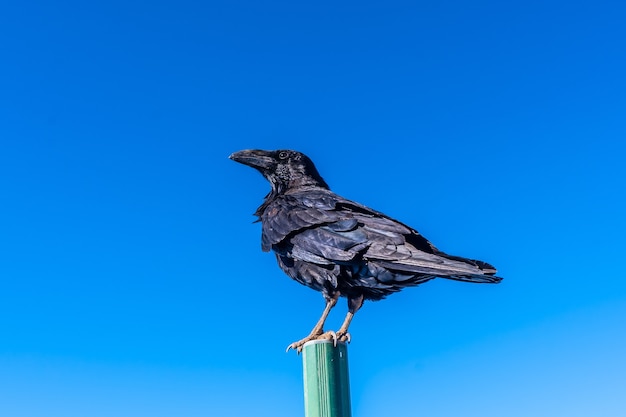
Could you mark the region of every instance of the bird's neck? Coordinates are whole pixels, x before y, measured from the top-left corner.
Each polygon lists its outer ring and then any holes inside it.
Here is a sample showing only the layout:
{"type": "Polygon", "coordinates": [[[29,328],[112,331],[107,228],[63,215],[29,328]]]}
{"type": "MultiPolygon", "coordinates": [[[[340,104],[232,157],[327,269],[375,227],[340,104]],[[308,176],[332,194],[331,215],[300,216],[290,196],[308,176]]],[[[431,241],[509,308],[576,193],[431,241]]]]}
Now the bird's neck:
{"type": "Polygon", "coordinates": [[[305,188],[321,188],[328,189],[328,186],[323,179],[307,175],[303,175],[291,179],[288,183],[285,190],[282,191],[287,192],[291,190],[305,188]]]}
{"type": "Polygon", "coordinates": [[[318,181],[311,179],[311,181],[293,181],[289,184],[272,184],[272,188],[269,193],[265,197],[263,203],[259,206],[254,214],[260,219],[263,214],[270,204],[282,196],[299,192],[303,192],[323,189],[324,190],[329,190],[328,186],[324,183],[322,184],[318,181]]]}

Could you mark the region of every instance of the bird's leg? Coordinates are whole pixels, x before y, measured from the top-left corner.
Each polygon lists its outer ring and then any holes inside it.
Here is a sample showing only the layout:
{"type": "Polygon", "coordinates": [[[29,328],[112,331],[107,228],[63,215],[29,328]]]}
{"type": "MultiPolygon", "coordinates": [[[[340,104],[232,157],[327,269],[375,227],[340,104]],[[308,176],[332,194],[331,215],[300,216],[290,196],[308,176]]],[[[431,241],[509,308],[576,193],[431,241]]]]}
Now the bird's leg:
{"type": "Polygon", "coordinates": [[[337,340],[343,342],[350,342],[351,338],[350,334],[348,332],[348,328],[353,318],[355,313],[360,309],[363,304],[364,299],[363,294],[355,298],[348,298],[348,306],[349,310],[340,328],[336,333],[337,340]]]}
{"type": "Polygon", "coordinates": [[[326,299],[326,306],[320,318],[308,336],[298,341],[291,344],[287,347],[287,351],[294,348],[299,353],[300,353],[304,344],[308,341],[322,339],[332,339],[336,342],[336,336],[334,331],[324,332],[323,327],[328,316],[331,310],[336,304],[339,297],[340,293],[336,291],[336,294],[326,299]]]}

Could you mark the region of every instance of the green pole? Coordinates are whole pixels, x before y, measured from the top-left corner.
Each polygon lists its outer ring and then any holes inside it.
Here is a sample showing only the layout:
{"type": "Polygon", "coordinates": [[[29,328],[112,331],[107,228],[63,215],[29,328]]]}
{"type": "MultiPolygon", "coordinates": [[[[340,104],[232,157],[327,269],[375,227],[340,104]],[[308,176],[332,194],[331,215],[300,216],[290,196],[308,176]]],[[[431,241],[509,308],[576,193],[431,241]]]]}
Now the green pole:
{"type": "Polygon", "coordinates": [[[305,417],[351,417],[350,393],[349,386],[347,348],[346,343],[337,343],[336,347],[331,340],[316,340],[305,343],[302,350],[303,365],[305,410],[305,417]]]}

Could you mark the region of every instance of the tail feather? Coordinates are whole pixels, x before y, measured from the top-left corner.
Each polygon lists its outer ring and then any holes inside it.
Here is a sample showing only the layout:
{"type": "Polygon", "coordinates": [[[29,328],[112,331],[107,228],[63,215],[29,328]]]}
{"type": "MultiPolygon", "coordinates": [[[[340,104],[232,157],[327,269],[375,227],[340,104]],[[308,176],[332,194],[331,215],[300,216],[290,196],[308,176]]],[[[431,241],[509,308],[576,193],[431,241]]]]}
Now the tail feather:
{"type": "Polygon", "coordinates": [[[422,253],[422,257],[419,258],[415,256],[411,258],[394,261],[377,261],[376,263],[381,266],[395,271],[421,274],[433,277],[438,277],[467,282],[478,283],[499,283],[503,278],[495,276],[497,271],[493,266],[485,262],[456,256],[448,255],[441,252],[437,254],[430,254],[422,253]]]}
{"type": "Polygon", "coordinates": [[[449,259],[470,264],[478,268],[483,274],[457,275],[452,275],[443,278],[446,278],[465,282],[480,283],[499,283],[503,278],[495,276],[497,272],[496,268],[490,264],[479,260],[469,259],[461,257],[448,255],[444,255],[449,259]]]}
{"type": "Polygon", "coordinates": [[[444,276],[443,278],[451,279],[453,280],[474,283],[499,283],[503,278],[492,275],[454,275],[452,276],[444,276]]]}

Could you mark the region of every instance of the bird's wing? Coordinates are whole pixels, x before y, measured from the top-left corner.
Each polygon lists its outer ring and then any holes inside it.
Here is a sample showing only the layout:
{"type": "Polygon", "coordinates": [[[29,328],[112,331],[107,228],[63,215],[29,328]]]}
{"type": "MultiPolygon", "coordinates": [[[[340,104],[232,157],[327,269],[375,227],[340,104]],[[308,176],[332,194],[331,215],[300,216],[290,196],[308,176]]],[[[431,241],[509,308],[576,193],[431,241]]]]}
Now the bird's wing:
{"type": "Polygon", "coordinates": [[[302,260],[322,264],[328,264],[351,261],[369,245],[367,233],[361,228],[356,219],[347,218],[327,224],[315,226],[301,231],[295,234],[290,238],[289,242],[292,246],[292,257],[302,260]]]}
{"type": "Polygon", "coordinates": [[[347,217],[333,223],[317,225],[299,231],[288,238],[291,256],[296,259],[321,265],[347,264],[354,260],[361,260],[366,262],[369,272],[363,271],[365,275],[374,277],[381,282],[388,282],[414,279],[416,275],[432,277],[439,276],[473,274],[478,272],[477,268],[468,268],[464,263],[449,260],[439,255],[418,250],[405,239],[412,232],[400,224],[395,224],[393,220],[383,217],[364,216],[350,212],[342,212],[347,217]]]}
{"type": "Polygon", "coordinates": [[[339,209],[355,211],[355,216],[363,226],[363,230],[367,231],[368,240],[370,244],[363,255],[364,259],[375,262],[381,267],[390,269],[407,274],[425,274],[475,282],[487,281],[491,282],[497,277],[483,276],[495,273],[495,268],[485,262],[449,255],[439,250],[416,230],[384,214],[352,201],[341,198],[336,205],[339,209]]]}
{"type": "Polygon", "coordinates": [[[491,267],[487,264],[463,258],[450,256],[440,251],[418,232],[414,229],[382,213],[341,197],[327,190],[323,190],[317,193],[308,192],[301,195],[295,193],[277,202],[266,211],[270,215],[264,219],[263,246],[267,251],[274,245],[288,241],[291,246],[291,254],[294,258],[323,265],[347,262],[360,258],[383,268],[395,271],[400,275],[408,276],[417,274],[463,278],[490,272],[480,266],[491,267]]]}
{"type": "MultiPolygon", "coordinates": [[[[290,252],[295,258],[319,264],[328,264],[353,260],[356,256],[370,251],[382,253],[380,248],[389,245],[395,245],[401,248],[406,242],[406,236],[413,237],[425,250],[432,251],[437,250],[416,231],[403,224],[369,208],[345,199],[327,190],[309,190],[303,193],[293,193],[274,200],[264,213],[262,242],[264,251],[287,242],[291,245],[290,252]]],[[[394,260],[399,256],[403,258],[404,254],[396,251],[397,257],[388,252],[383,259],[394,260]]]]}
{"type": "Polygon", "coordinates": [[[385,231],[397,239],[398,235],[403,236],[405,241],[408,242],[418,250],[428,253],[436,253],[440,252],[437,248],[416,230],[405,224],[382,213],[361,204],[346,199],[340,198],[336,205],[339,210],[352,212],[366,225],[371,229],[385,235],[385,231]]]}

